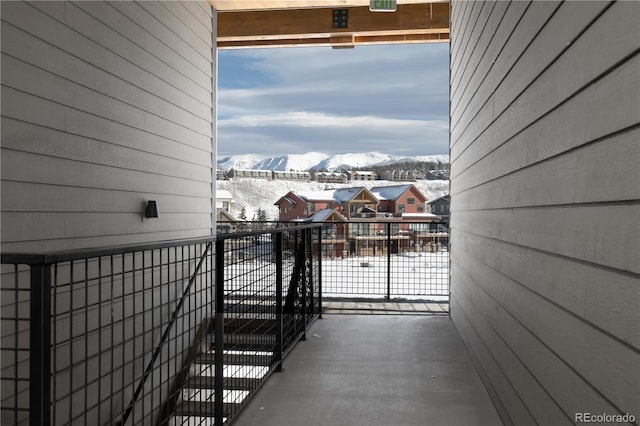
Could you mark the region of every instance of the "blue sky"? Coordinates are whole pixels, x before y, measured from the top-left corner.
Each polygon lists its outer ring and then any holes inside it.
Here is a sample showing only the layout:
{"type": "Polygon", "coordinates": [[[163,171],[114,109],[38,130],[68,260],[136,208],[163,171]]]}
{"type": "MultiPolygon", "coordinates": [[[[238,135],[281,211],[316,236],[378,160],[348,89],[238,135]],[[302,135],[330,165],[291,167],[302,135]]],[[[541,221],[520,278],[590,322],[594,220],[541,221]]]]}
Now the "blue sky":
{"type": "Polygon", "coordinates": [[[432,43],[428,44],[359,46],[354,49],[332,49],[327,47],[236,50],[221,50],[218,55],[218,155],[223,156],[241,154],[278,155],[287,154],[300,154],[313,151],[330,154],[376,151],[398,156],[448,154],[448,43],[432,43]]]}

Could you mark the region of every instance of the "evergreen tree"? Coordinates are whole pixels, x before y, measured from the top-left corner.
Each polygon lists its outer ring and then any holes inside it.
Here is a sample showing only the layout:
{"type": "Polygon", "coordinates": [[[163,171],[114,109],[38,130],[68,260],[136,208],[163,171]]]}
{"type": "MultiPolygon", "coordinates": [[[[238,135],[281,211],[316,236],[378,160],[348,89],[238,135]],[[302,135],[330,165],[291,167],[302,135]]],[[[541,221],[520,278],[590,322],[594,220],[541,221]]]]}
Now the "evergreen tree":
{"type": "Polygon", "coordinates": [[[257,212],[257,220],[262,222],[268,220],[267,213],[266,211],[260,208],[259,208],[257,212]]]}
{"type": "Polygon", "coordinates": [[[239,217],[241,220],[247,220],[246,211],[246,206],[243,206],[241,211],[239,217]]]}

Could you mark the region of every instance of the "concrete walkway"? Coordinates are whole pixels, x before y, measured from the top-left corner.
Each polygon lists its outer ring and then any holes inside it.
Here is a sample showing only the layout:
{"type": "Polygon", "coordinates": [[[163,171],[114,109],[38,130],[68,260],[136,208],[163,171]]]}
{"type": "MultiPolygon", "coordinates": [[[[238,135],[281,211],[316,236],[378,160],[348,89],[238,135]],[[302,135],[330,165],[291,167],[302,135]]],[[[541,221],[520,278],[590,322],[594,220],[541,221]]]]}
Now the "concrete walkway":
{"type": "Polygon", "coordinates": [[[300,342],[285,360],[283,373],[274,373],[233,426],[321,426],[382,425],[387,426],[422,425],[502,425],[501,421],[449,317],[358,315],[326,315],[316,322],[307,334],[308,340],[300,342]]]}

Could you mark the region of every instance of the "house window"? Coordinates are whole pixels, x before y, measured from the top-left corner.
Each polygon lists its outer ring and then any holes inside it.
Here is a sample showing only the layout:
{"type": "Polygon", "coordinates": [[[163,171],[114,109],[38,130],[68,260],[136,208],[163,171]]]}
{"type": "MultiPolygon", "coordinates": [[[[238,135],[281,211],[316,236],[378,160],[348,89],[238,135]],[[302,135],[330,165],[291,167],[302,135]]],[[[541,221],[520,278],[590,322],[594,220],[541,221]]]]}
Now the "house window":
{"type": "Polygon", "coordinates": [[[223,210],[227,211],[228,213],[229,211],[230,203],[227,201],[223,201],[222,204],[223,210]]]}
{"type": "Polygon", "coordinates": [[[424,205],[422,204],[418,204],[417,207],[417,212],[421,213],[424,212],[424,205]]]}
{"type": "Polygon", "coordinates": [[[415,198],[408,198],[407,201],[407,203],[411,205],[414,204],[415,204],[415,198]]]}
{"type": "Polygon", "coordinates": [[[405,210],[405,204],[399,204],[398,207],[398,211],[400,212],[404,212],[405,210]]]}
{"type": "Polygon", "coordinates": [[[315,212],[316,210],[316,205],[315,203],[311,203],[310,206],[310,210],[311,212],[315,212]]]}

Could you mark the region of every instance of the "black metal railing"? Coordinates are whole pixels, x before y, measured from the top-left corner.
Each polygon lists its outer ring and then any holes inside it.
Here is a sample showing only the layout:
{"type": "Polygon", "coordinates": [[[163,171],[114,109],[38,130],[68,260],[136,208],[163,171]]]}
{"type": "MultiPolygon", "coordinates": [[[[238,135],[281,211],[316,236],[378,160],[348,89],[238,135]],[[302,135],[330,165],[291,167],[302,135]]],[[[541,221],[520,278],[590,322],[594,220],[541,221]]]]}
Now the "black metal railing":
{"type": "Polygon", "coordinates": [[[447,224],[441,222],[393,221],[351,221],[347,223],[333,222],[323,223],[322,232],[323,278],[323,294],[328,297],[345,297],[426,298],[446,302],[449,296],[449,236],[447,224]]]}
{"type": "Polygon", "coordinates": [[[234,417],[269,374],[281,367],[282,359],[321,311],[320,264],[320,227],[307,225],[290,228],[277,228],[196,239],[103,249],[44,254],[2,254],[1,315],[2,330],[1,424],[178,424],[186,415],[204,419],[202,424],[220,424],[234,417]]]}
{"type": "MultiPolygon", "coordinates": [[[[323,294],[328,297],[398,298],[432,300],[447,305],[449,298],[449,227],[447,222],[418,220],[404,220],[401,213],[377,213],[366,219],[356,219],[345,222],[318,222],[321,226],[323,268],[323,294]]],[[[281,222],[266,221],[246,223],[226,221],[225,226],[229,229],[276,229],[298,225],[300,221],[281,222]]]]}

